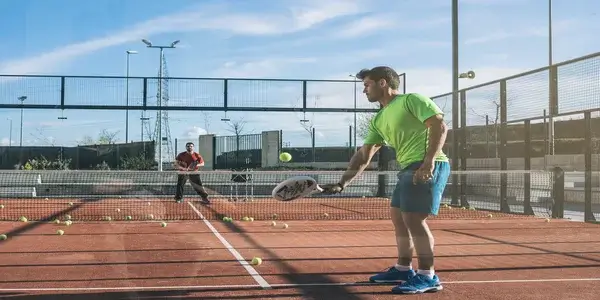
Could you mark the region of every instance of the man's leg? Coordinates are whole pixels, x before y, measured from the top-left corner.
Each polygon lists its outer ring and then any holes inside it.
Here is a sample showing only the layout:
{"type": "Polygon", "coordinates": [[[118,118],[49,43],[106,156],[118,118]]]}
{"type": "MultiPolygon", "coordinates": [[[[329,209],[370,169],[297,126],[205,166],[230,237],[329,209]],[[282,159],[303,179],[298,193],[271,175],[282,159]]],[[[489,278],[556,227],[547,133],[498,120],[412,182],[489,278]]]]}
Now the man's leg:
{"type": "Polygon", "coordinates": [[[175,198],[176,202],[180,203],[181,202],[183,201],[183,197],[184,187],[187,180],[187,176],[186,175],[178,174],[177,178],[177,182],[175,198]]]}
{"type": "Polygon", "coordinates": [[[394,226],[398,257],[396,264],[388,269],[387,271],[370,277],[370,282],[402,282],[407,280],[415,274],[412,267],[413,242],[412,241],[411,236],[404,222],[402,212],[400,208],[401,199],[403,196],[403,186],[405,183],[403,182],[404,172],[400,172],[398,176],[399,180],[392,195],[390,211],[392,222],[394,226]]]}
{"type": "Polygon", "coordinates": [[[432,182],[412,184],[412,188],[407,186],[410,191],[410,197],[405,198],[401,205],[402,209],[402,218],[412,237],[417,255],[419,264],[417,274],[409,280],[398,286],[392,289],[394,293],[419,293],[437,291],[442,289],[439,279],[434,270],[434,238],[426,222],[429,215],[437,215],[442,195],[446,185],[450,172],[449,164],[445,162],[436,162],[432,182]]]}
{"type": "Polygon", "coordinates": [[[205,190],[203,186],[199,175],[198,174],[194,174],[189,176],[190,181],[192,184],[193,189],[201,196],[201,202],[205,204],[209,204],[210,202],[208,199],[208,194],[205,190]]]}

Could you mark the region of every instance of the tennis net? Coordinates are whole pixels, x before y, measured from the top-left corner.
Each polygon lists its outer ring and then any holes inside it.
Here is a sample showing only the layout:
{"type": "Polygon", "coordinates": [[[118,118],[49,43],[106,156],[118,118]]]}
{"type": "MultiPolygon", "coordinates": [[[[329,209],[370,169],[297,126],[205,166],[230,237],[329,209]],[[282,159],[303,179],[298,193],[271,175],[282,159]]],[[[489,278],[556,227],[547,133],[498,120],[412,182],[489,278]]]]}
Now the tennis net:
{"type": "MultiPolygon", "coordinates": [[[[278,183],[293,176],[303,175],[313,177],[321,184],[337,182],[343,173],[339,171],[207,171],[198,173],[212,202],[209,206],[200,204],[200,199],[188,180],[184,187],[184,203],[176,203],[174,198],[179,171],[2,171],[0,175],[0,221],[18,221],[22,216],[31,221],[46,221],[56,219],[69,219],[81,221],[96,221],[187,220],[198,219],[200,215],[208,219],[221,219],[226,216],[236,219],[251,217],[255,220],[274,219],[297,220],[354,220],[389,219],[389,201],[397,180],[397,173],[367,171],[357,178],[339,195],[330,196],[314,195],[308,198],[287,202],[280,202],[271,198],[271,192],[278,183]]],[[[494,217],[519,217],[528,216],[551,217],[556,207],[556,174],[546,171],[453,171],[443,196],[443,206],[437,218],[488,218],[490,212],[495,212],[494,217]]]]}

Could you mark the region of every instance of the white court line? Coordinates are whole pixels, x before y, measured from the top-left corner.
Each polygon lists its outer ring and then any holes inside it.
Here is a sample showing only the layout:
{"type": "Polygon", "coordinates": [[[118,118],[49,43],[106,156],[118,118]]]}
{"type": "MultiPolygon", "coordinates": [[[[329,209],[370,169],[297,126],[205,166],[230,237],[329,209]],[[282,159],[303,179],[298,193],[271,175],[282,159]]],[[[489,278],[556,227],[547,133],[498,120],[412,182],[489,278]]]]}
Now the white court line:
{"type": "MultiPolygon", "coordinates": [[[[168,290],[217,290],[246,289],[251,289],[264,288],[260,285],[203,285],[199,286],[158,286],[136,287],[109,287],[89,288],[85,287],[77,288],[0,288],[0,292],[41,292],[45,291],[49,292],[84,291],[113,291],[168,290]]],[[[442,282],[443,285],[464,284],[491,284],[514,283],[541,283],[564,282],[575,282],[600,281],[600,278],[575,278],[565,279],[557,278],[555,279],[549,279],[497,280],[465,281],[448,281],[442,282]]],[[[290,288],[313,287],[342,286],[388,286],[393,284],[386,284],[362,282],[356,282],[352,283],[318,283],[296,284],[271,284],[270,288],[290,288]]]]}
{"type": "Polygon", "coordinates": [[[219,233],[216,229],[202,214],[191,202],[187,202],[194,211],[198,216],[212,232],[221,242],[227,249],[246,270],[253,278],[262,288],[267,289],[271,288],[270,284],[253,268],[233,246],[219,233]]]}

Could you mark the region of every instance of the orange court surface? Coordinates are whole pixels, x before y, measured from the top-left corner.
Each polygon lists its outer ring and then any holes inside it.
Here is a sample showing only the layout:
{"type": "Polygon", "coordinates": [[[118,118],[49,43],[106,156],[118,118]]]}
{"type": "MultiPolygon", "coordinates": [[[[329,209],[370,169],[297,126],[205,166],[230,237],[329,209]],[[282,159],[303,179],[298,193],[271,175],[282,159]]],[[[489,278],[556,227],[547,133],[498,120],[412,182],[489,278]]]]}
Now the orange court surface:
{"type": "MultiPolygon", "coordinates": [[[[596,224],[504,214],[496,212],[467,211],[445,206],[439,216],[430,221],[436,240],[436,269],[445,289],[437,293],[405,296],[391,294],[392,285],[368,283],[368,277],[389,267],[397,260],[393,227],[389,220],[338,220],[332,219],[286,220],[284,215],[257,218],[251,222],[237,218],[230,222],[216,218],[231,214],[236,204],[217,198],[211,206],[204,206],[193,202],[175,203],[170,200],[151,200],[147,206],[160,206],[159,212],[165,216],[177,209],[173,214],[195,216],[196,220],[160,220],[160,213],[152,220],[103,220],[79,222],[75,216],[93,208],[94,203],[71,203],[72,224],[65,224],[64,214],[49,217],[45,220],[24,222],[10,221],[0,222],[0,231],[9,237],[0,243],[0,296],[4,299],[333,299],[394,299],[401,297],[425,299],[598,299],[597,291],[592,287],[600,285],[600,228],[596,224]],[[251,264],[253,257],[262,257],[262,265],[251,264]],[[64,230],[64,235],[57,234],[57,230],[64,230]]],[[[31,204],[18,214],[33,213],[31,204]]],[[[8,215],[9,204],[1,212],[8,215]]]]}

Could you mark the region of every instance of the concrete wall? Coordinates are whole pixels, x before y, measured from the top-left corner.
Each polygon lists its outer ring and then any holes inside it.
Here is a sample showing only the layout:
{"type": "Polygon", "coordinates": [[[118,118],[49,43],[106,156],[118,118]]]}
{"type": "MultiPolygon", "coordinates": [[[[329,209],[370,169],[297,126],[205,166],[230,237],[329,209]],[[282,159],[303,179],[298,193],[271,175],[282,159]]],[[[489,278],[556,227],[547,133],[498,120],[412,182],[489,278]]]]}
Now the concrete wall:
{"type": "Polygon", "coordinates": [[[279,131],[263,131],[262,134],[262,151],[261,160],[262,158],[261,167],[271,167],[276,166],[280,163],[279,158],[279,153],[280,149],[279,148],[281,144],[279,131]]]}
{"type": "Polygon", "coordinates": [[[213,154],[214,150],[214,134],[209,134],[205,135],[200,135],[198,139],[198,143],[196,147],[198,153],[202,156],[205,161],[205,166],[201,169],[206,170],[213,170],[214,168],[213,154]]]}

